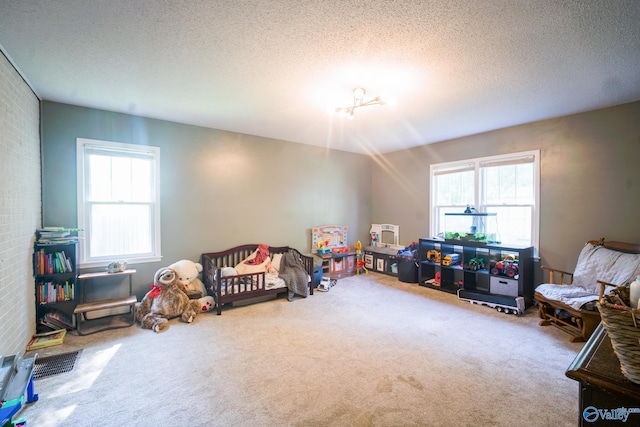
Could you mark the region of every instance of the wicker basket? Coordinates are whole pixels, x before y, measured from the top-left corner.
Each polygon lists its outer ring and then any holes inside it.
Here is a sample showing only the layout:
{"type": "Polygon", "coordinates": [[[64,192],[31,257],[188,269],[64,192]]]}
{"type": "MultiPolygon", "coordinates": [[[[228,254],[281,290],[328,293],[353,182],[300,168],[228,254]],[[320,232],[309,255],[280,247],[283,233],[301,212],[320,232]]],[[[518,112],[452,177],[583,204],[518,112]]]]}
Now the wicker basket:
{"type": "Polygon", "coordinates": [[[614,304],[603,298],[597,305],[600,312],[603,325],[611,341],[614,352],[617,356],[621,365],[621,371],[626,378],[635,383],[640,384],[640,310],[618,304],[614,304]]]}

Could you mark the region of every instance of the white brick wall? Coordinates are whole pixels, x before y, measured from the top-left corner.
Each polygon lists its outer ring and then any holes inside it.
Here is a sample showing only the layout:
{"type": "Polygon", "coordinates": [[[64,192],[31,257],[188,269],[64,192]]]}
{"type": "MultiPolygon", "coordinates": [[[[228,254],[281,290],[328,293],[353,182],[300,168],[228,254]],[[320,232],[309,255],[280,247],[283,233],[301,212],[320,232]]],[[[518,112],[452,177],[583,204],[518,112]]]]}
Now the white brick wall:
{"type": "Polygon", "coordinates": [[[0,51],[0,355],[9,355],[24,351],[27,343],[35,329],[34,282],[32,271],[32,256],[35,229],[41,225],[40,121],[39,100],[4,55],[0,51]]]}

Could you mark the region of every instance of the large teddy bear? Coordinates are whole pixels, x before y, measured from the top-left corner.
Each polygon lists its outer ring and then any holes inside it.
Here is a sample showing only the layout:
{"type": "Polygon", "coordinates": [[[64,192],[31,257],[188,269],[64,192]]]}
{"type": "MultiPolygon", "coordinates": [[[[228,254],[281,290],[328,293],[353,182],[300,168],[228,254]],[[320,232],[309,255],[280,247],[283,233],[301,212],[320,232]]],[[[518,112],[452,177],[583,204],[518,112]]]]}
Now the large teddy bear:
{"type": "Polygon", "coordinates": [[[157,333],[166,329],[169,325],[168,320],[177,317],[188,323],[192,322],[199,311],[199,304],[197,300],[191,300],[183,290],[175,271],[166,267],[162,267],[155,273],[152,288],[143,298],[141,302],[137,304],[135,314],[136,320],[143,328],[152,330],[157,333]]]}
{"type": "Polygon", "coordinates": [[[213,297],[208,295],[205,287],[198,275],[203,270],[203,266],[199,263],[193,262],[189,260],[181,260],[172,264],[168,267],[176,272],[179,282],[190,299],[197,300],[199,304],[199,311],[206,312],[212,310],[214,307],[214,301],[213,297]]]}

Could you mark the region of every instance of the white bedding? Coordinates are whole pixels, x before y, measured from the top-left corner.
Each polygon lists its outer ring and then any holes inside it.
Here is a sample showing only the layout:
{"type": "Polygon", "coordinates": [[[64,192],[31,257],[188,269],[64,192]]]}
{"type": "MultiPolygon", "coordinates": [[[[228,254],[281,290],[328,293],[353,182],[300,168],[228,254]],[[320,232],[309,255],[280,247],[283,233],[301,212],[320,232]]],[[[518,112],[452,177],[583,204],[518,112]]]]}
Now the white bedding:
{"type": "MultiPolygon", "coordinates": [[[[221,279],[221,295],[241,293],[261,289],[262,275],[257,274],[255,275],[241,277],[235,276],[229,276],[221,279]]],[[[264,289],[268,290],[285,287],[286,285],[283,279],[276,274],[265,273],[264,277],[265,279],[264,289]]]]}

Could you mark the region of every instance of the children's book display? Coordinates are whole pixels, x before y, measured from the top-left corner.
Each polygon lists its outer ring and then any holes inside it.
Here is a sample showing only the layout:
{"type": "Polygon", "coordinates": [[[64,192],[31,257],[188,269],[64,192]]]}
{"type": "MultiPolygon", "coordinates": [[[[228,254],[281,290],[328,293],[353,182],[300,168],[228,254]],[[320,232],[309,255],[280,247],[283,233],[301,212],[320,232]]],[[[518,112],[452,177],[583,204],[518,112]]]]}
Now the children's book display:
{"type": "Polygon", "coordinates": [[[66,329],[59,329],[48,332],[40,333],[34,335],[30,341],[27,346],[27,350],[30,351],[48,347],[58,345],[63,343],[66,333],[66,329]]]}
{"type": "Polygon", "coordinates": [[[45,227],[36,230],[36,241],[34,245],[33,264],[33,269],[35,280],[35,293],[37,332],[49,332],[61,329],[75,329],[71,315],[76,302],[76,289],[78,280],[77,265],[78,258],[77,245],[77,229],[71,229],[60,227],[45,227]]]}

